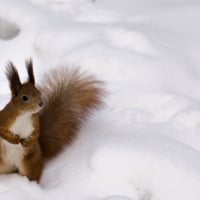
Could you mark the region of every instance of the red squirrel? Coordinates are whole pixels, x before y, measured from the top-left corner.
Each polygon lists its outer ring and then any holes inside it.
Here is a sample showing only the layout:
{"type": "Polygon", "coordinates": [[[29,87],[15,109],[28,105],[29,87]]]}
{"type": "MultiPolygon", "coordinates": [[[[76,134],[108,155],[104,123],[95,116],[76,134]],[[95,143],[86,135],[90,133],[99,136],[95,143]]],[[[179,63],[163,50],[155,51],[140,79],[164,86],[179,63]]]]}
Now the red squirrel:
{"type": "Polygon", "coordinates": [[[28,75],[28,79],[25,83],[21,83],[18,72],[12,62],[9,62],[6,69],[6,73],[10,86],[12,96],[10,101],[0,112],[0,173],[10,173],[17,172],[22,175],[28,177],[28,180],[39,181],[41,176],[45,161],[54,157],[61,152],[63,148],[72,142],[79,130],[82,123],[86,120],[88,115],[95,109],[102,105],[102,97],[103,91],[102,86],[102,82],[97,80],[92,76],[80,72],[78,68],[70,70],[65,68],[55,69],[45,76],[43,85],[36,87],[35,84],[32,61],[30,60],[26,62],[26,67],[28,75]]]}

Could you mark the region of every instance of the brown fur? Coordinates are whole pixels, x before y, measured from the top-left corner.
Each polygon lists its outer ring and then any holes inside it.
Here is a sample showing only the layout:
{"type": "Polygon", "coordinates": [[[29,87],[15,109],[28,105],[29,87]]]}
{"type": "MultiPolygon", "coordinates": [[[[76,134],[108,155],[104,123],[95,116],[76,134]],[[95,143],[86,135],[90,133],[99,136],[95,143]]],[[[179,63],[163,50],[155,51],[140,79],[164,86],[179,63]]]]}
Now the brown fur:
{"type": "MultiPolygon", "coordinates": [[[[29,77],[27,83],[21,84],[17,70],[11,62],[7,67],[7,75],[12,93],[12,97],[10,101],[0,113],[0,173],[10,173],[17,170],[22,175],[26,176],[31,180],[39,180],[43,169],[43,160],[52,158],[62,151],[63,148],[72,142],[82,124],[91,112],[102,104],[101,98],[103,93],[102,82],[97,80],[92,76],[90,76],[85,73],[81,73],[79,69],[69,70],[62,68],[58,70],[56,69],[47,74],[43,84],[40,88],[42,95],[42,101],[41,98],[41,94],[35,86],[35,82],[32,65],[32,61],[28,61],[26,64],[28,76],[29,77]],[[24,138],[19,136],[21,134],[11,132],[20,121],[16,123],[16,120],[26,112],[31,112],[31,118],[30,118],[33,129],[30,135],[24,138]],[[15,148],[16,144],[22,147],[22,158],[19,165],[17,159],[16,166],[12,166],[8,156],[10,149],[15,148]],[[44,104],[43,109],[39,112],[36,110],[44,104]],[[12,146],[6,145],[4,141],[6,141],[12,146]],[[28,97],[28,100],[24,100],[24,96],[28,97]]],[[[25,124],[26,130],[30,132],[30,127],[25,124]]]]}
{"type": "Polygon", "coordinates": [[[58,70],[56,69],[47,74],[43,85],[41,89],[43,96],[44,107],[40,113],[40,134],[39,139],[44,157],[48,159],[53,157],[57,154],[68,144],[72,142],[76,135],[80,127],[90,113],[95,109],[102,105],[102,98],[103,91],[102,86],[102,82],[97,80],[92,76],[90,76],[85,73],[81,73],[78,68],[71,70],[67,70],[66,68],[62,68],[58,70]]]}
{"type": "Polygon", "coordinates": [[[42,101],[40,92],[35,88],[33,80],[33,72],[31,64],[30,66],[31,60],[27,64],[27,71],[29,75],[29,79],[27,83],[21,84],[18,73],[14,65],[10,62],[7,67],[7,76],[10,84],[10,88],[12,92],[12,97],[10,101],[0,113],[0,137],[1,135],[0,144],[0,148],[2,153],[0,160],[0,173],[6,173],[13,172],[17,170],[21,175],[25,175],[31,180],[39,180],[41,173],[43,164],[41,150],[38,142],[39,130],[39,115],[38,113],[41,101],[42,101]],[[12,127],[18,117],[23,115],[30,112],[31,112],[30,117],[31,123],[34,128],[32,132],[28,137],[24,138],[20,138],[19,133],[11,132],[12,127]],[[15,150],[16,146],[21,144],[21,147],[17,147],[16,152],[19,151],[19,154],[15,154],[20,158],[19,164],[18,162],[14,163],[13,164],[11,160],[16,158],[8,158],[10,149],[13,148],[15,150]],[[13,145],[8,146],[4,141],[5,140],[13,145]],[[23,98],[25,95],[28,99],[28,101],[24,101],[23,98]]]}
{"type": "Polygon", "coordinates": [[[12,62],[9,62],[7,66],[7,70],[6,74],[10,84],[10,88],[12,93],[12,96],[16,96],[19,91],[21,87],[21,84],[18,73],[12,62]]]}
{"type": "Polygon", "coordinates": [[[33,71],[33,67],[32,60],[27,60],[26,62],[26,66],[28,74],[28,82],[34,85],[35,85],[35,80],[33,71]]]}

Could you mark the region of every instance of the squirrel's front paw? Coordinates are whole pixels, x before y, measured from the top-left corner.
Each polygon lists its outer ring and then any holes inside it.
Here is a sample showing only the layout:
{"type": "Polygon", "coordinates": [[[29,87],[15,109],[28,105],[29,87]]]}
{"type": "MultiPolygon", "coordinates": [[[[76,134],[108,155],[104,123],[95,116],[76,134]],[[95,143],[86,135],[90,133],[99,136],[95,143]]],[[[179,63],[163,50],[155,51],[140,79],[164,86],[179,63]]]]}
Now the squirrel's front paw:
{"type": "Polygon", "coordinates": [[[33,141],[32,139],[28,138],[22,138],[20,141],[20,144],[21,142],[22,146],[27,147],[32,145],[33,141]]]}
{"type": "Polygon", "coordinates": [[[12,141],[9,141],[14,144],[19,144],[20,143],[20,139],[19,135],[13,135],[12,137],[12,141]]]}

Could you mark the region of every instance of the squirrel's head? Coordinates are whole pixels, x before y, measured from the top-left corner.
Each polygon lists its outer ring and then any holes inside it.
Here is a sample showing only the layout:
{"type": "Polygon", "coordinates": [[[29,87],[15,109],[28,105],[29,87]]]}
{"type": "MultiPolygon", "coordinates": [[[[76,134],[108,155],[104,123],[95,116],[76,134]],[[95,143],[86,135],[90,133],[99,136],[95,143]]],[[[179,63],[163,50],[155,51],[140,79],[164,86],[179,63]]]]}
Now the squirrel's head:
{"type": "Polygon", "coordinates": [[[37,113],[42,108],[43,102],[42,104],[41,92],[36,88],[35,84],[35,80],[33,70],[32,60],[31,59],[27,61],[26,62],[26,67],[28,75],[28,80],[24,83],[22,84],[20,80],[18,72],[12,62],[9,62],[6,69],[6,74],[9,82],[12,95],[12,99],[11,100],[12,102],[20,112],[26,113],[37,113]]]}

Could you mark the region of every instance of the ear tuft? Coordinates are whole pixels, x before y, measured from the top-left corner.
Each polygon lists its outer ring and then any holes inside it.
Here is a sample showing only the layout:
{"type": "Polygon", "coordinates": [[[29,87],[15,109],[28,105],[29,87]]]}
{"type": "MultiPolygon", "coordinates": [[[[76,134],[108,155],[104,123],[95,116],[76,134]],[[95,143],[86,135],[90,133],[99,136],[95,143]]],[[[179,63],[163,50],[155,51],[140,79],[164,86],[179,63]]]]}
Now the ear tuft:
{"type": "Polygon", "coordinates": [[[18,73],[18,72],[12,62],[11,61],[9,62],[8,63],[6,67],[6,73],[8,80],[10,84],[10,88],[12,92],[13,97],[14,96],[17,96],[21,88],[21,84],[20,79],[18,73]]]}
{"type": "Polygon", "coordinates": [[[28,75],[28,82],[34,85],[35,85],[35,80],[34,76],[33,69],[32,59],[28,59],[30,60],[26,60],[26,67],[28,75]]]}

